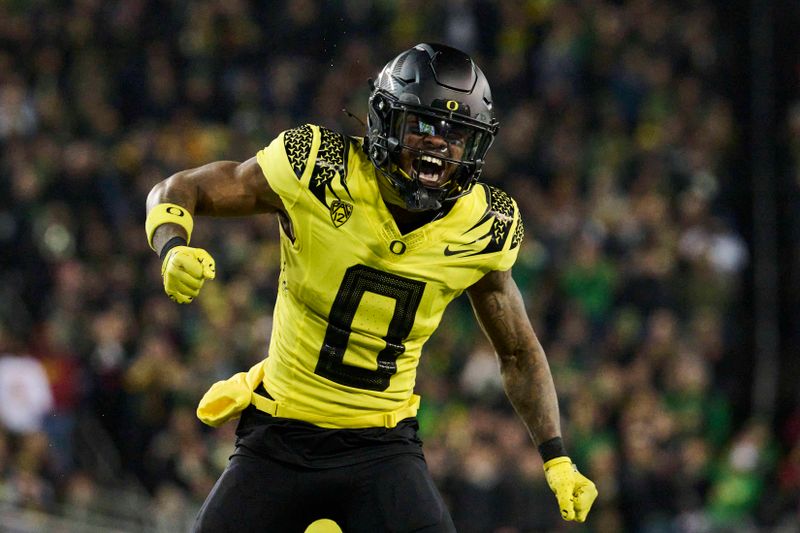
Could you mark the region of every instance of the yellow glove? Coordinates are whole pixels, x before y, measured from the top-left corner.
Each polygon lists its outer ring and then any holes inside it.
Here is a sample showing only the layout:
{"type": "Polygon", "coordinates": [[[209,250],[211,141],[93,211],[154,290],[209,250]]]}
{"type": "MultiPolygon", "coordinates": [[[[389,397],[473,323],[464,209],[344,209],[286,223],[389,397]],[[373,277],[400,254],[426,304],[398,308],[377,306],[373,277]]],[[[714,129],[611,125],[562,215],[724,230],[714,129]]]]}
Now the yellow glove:
{"type": "Polygon", "coordinates": [[[589,511],[598,494],[595,484],[590,480],[579,473],[569,457],[563,456],[551,459],[544,463],[544,468],[546,479],[558,502],[562,518],[568,521],[584,522],[589,511]]]}
{"type": "Polygon", "coordinates": [[[163,260],[161,272],[165,291],[173,301],[182,304],[191,302],[199,293],[206,279],[215,279],[215,262],[209,253],[203,249],[186,246],[176,246],[169,250],[163,260]]]}

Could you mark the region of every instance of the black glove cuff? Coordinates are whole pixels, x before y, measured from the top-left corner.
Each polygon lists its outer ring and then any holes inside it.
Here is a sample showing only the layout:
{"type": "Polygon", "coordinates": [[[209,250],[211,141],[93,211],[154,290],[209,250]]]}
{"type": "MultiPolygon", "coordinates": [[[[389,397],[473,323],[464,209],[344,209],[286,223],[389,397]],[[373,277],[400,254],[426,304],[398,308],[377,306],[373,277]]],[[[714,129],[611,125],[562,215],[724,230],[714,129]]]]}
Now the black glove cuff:
{"type": "Polygon", "coordinates": [[[166,242],[160,251],[159,256],[162,262],[166,256],[169,251],[173,248],[177,246],[182,246],[187,244],[187,240],[183,237],[179,236],[175,236],[166,242]]]}
{"type": "Polygon", "coordinates": [[[548,440],[538,446],[538,449],[543,461],[546,462],[557,457],[566,456],[568,455],[565,448],[561,437],[555,437],[548,440]]]}

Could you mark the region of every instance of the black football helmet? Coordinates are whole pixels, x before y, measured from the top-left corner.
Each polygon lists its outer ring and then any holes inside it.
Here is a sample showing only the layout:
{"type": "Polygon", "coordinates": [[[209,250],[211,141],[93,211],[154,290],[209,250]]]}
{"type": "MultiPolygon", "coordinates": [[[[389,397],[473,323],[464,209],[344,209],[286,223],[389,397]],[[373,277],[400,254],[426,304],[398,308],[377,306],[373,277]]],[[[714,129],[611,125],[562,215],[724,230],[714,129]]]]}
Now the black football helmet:
{"type": "Polygon", "coordinates": [[[490,87],[483,73],[467,54],[446,45],[422,43],[398,55],[383,68],[375,82],[371,82],[371,92],[368,103],[368,121],[365,147],[369,157],[378,170],[389,182],[409,211],[440,210],[444,202],[453,200],[467,194],[479,178],[486,154],[500,126],[495,118],[490,87]],[[439,136],[449,143],[458,142],[462,152],[461,158],[454,158],[450,149],[444,149],[433,154],[403,143],[407,133],[439,136]],[[427,165],[456,165],[448,181],[439,187],[425,186],[417,177],[427,165]],[[398,164],[400,152],[407,150],[414,158],[412,175],[407,174],[398,164]]]}

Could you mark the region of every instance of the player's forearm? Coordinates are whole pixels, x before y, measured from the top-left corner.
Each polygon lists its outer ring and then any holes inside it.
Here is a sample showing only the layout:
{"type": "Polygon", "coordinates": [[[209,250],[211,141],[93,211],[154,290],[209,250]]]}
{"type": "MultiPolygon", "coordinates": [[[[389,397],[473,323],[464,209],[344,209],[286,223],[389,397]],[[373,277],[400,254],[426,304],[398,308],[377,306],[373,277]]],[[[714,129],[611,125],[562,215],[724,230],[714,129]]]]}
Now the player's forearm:
{"type": "Polygon", "coordinates": [[[556,437],[561,437],[558,401],[548,363],[541,345],[534,337],[533,342],[529,345],[515,353],[499,354],[501,369],[505,391],[515,410],[526,425],[533,440],[537,446],[556,437]]]}
{"type": "Polygon", "coordinates": [[[499,358],[505,391],[514,408],[526,425],[533,440],[538,445],[561,435],[558,403],[553,381],[544,351],[535,334],[528,318],[521,295],[509,272],[491,272],[469,289],[468,294],[479,322],[494,348],[499,358]]]}

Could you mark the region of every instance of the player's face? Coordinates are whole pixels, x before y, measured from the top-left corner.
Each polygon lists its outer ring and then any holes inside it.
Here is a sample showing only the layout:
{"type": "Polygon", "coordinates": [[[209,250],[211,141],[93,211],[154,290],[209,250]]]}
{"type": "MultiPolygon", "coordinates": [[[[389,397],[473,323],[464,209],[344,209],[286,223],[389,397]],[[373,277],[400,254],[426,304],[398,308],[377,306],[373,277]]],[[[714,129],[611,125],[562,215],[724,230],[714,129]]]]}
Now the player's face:
{"type": "Polygon", "coordinates": [[[437,188],[441,187],[447,183],[457,168],[456,164],[446,162],[440,158],[452,159],[460,161],[464,154],[465,148],[472,134],[470,129],[444,120],[407,113],[405,121],[403,144],[426,153],[420,156],[405,149],[400,152],[399,165],[408,175],[419,180],[426,187],[437,188]]]}

